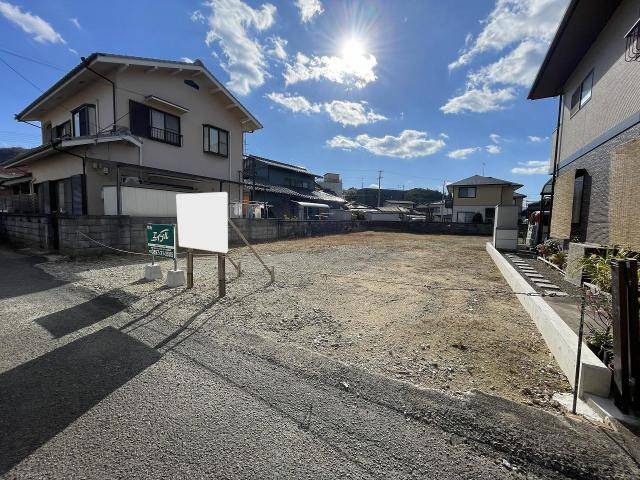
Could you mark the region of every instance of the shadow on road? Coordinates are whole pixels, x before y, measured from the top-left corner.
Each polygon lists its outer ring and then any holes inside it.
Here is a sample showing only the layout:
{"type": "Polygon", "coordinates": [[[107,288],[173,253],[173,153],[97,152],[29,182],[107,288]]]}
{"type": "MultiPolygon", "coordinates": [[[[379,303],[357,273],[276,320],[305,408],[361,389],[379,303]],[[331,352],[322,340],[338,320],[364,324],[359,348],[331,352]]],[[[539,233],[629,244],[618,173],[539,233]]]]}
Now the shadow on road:
{"type": "Polygon", "coordinates": [[[57,279],[34,266],[47,261],[46,257],[19,255],[0,250],[0,300],[43,291],[58,287],[67,283],[57,279]]]}
{"type": "Polygon", "coordinates": [[[109,292],[98,296],[78,305],[38,318],[34,321],[44,328],[52,335],[56,338],[60,338],[66,335],[86,327],[90,326],[123,310],[129,306],[113,296],[113,292],[109,292]]]}
{"type": "Polygon", "coordinates": [[[112,327],[107,327],[8,371],[0,376],[0,476],[57,434],[111,393],[160,359],[160,353],[112,327]]]}

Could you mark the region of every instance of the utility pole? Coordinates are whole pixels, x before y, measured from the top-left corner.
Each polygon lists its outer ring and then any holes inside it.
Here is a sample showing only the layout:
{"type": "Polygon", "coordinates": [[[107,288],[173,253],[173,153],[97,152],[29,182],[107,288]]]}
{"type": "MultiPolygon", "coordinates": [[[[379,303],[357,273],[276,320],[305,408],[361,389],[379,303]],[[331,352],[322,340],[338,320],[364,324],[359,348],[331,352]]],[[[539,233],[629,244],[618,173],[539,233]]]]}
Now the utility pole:
{"type": "Polygon", "coordinates": [[[381,182],[383,170],[379,170],[378,175],[378,189],[377,206],[380,207],[381,193],[380,191],[381,187],[381,182]]]}
{"type": "Polygon", "coordinates": [[[482,176],[484,176],[485,172],[485,162],[482,162],[482,176]]]}
{"type": "Polygon", "coordinates": [[[364,189],[364,177],[361,177],[361,189],[364,189]]]}

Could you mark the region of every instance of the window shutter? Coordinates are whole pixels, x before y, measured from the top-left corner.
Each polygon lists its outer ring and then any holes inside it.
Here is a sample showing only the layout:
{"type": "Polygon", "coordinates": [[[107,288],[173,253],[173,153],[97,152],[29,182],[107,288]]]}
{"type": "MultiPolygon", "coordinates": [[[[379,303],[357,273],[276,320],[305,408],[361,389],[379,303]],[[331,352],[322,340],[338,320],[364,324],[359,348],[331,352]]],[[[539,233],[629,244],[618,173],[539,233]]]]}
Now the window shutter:
{"type": "Polygon", "coordinates": [[[132,135],[149,136],[150,128],[150,110],[148,106],[134,101],[130,101],[130,109],[129,113],[130,119],[130,128],[132,135]]]}

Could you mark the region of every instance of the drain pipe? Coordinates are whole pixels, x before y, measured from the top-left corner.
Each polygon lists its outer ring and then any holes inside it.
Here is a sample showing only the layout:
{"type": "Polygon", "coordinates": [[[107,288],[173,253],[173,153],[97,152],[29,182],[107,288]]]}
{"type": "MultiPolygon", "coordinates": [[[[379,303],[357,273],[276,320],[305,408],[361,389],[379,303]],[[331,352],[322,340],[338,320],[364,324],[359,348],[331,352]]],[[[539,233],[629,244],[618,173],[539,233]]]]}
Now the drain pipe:
{"type": "Polygon", "coordinates": [[[116,127],[117,118],[116,109],[116,87],[114,82],[110,79],[104,75],[92,69],[89,65],[85,57],[81,57],[81,59],[84,63],[85,68],[98,76],[111,83],[112,87],[112,97],[113,119],[112,130],[115,131],[116,127]]]}

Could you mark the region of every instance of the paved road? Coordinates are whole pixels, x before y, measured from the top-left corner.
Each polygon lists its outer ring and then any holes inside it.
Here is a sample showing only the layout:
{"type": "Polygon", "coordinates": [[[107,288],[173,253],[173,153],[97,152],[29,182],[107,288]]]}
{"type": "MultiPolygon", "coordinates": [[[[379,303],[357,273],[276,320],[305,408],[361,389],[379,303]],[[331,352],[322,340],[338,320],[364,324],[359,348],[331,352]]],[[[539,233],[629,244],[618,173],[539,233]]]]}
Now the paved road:
{"type": "Polygon", "coordinates": [[[28,286],[0,298],[0,473],[7,478],[426,478],[451,479],[554,478],[640,478],[638,465],[620,449],[621,437],[579,422],[490,396],[475,394],[455,396],[433,390],[420,390],[408,384],[355,369],[312,352],[220,326],[214,328],[197,321],[185,329],[162,318],[160,308],[143,313],[103,294],[99,296],[46,276],[35,264],[45,259],[16,255],[0,248],[0,276],[26,279],[28,286]]]}

